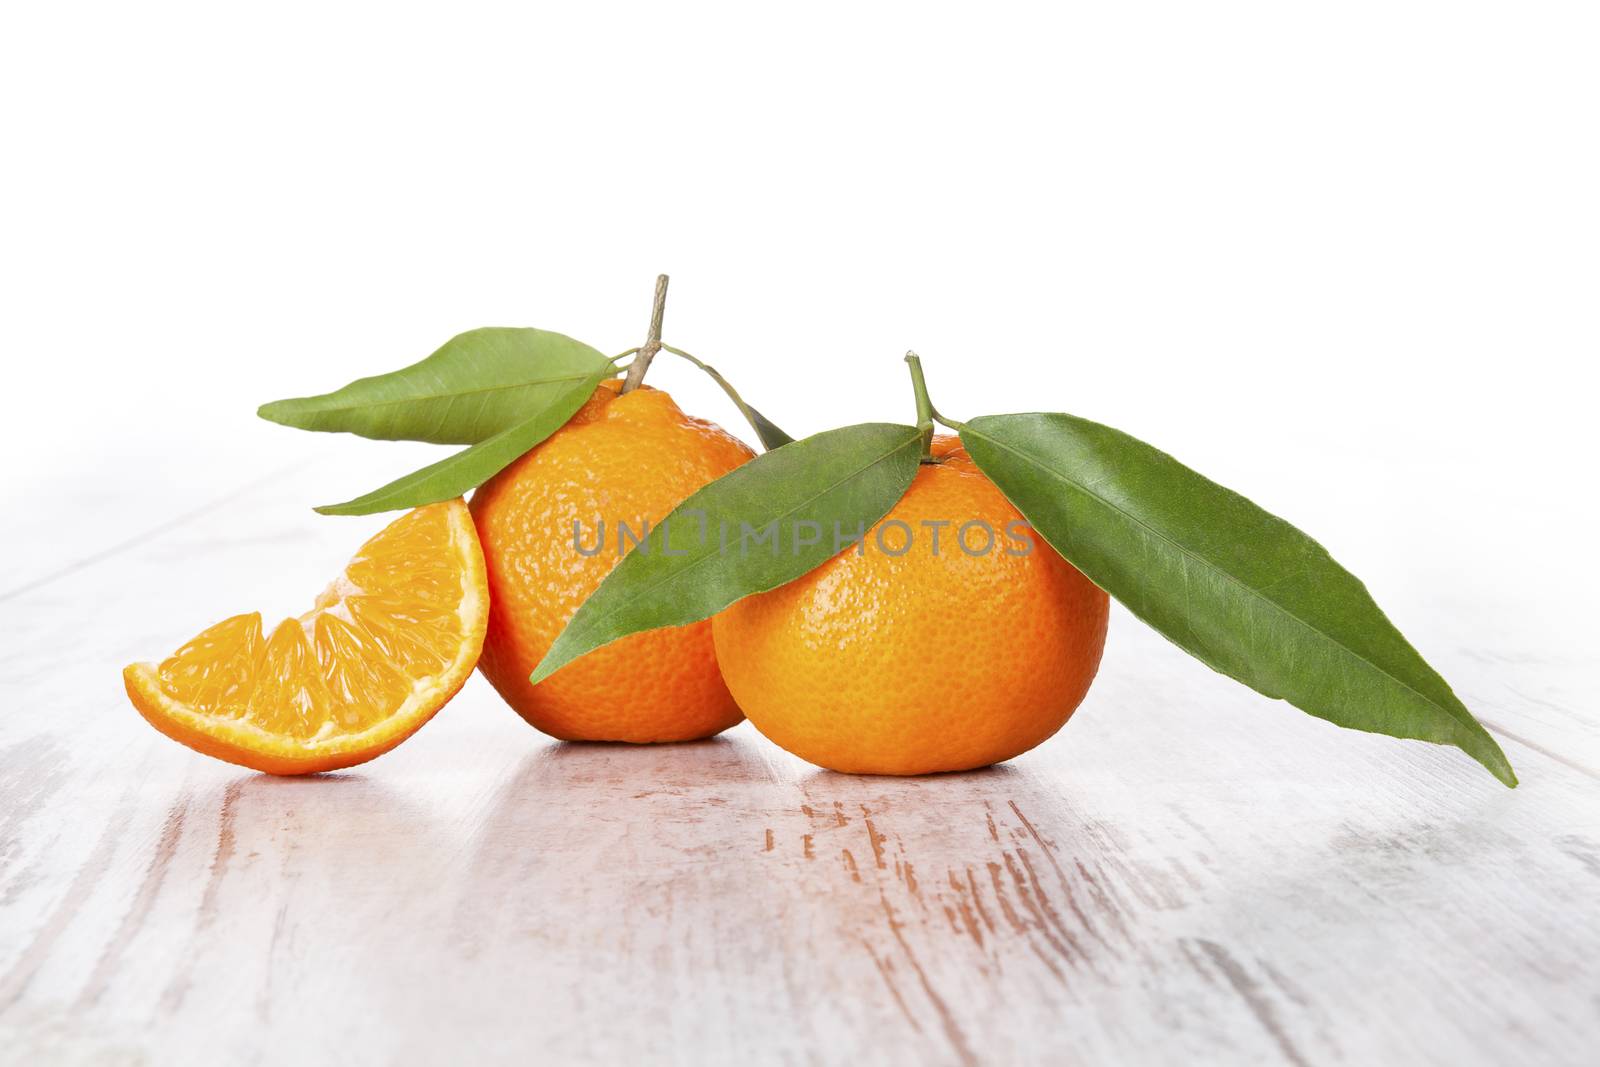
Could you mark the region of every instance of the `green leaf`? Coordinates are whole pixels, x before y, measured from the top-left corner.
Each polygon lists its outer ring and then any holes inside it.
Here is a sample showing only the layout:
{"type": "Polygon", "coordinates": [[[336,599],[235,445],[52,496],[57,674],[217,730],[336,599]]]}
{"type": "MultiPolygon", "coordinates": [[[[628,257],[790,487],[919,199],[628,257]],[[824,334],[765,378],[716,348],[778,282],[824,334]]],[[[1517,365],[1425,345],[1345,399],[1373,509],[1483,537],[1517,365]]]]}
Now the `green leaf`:
{"type": "Polygon", "coordinates": [[[760,411],[745,402],[740,401],[739,406],[746,419],[756,431],[765,450],[769,451],[793,442],[793,438],[763,415],[760,411]]]}
{"type": "MultiPolygon", "coordinates": [[[[914,427],[888,424],[862,424],[820,433],[759,456],[691,495],[622,560],[579,608],[530,677],[536,684],[579,656],[634,632],[704,620],[744,596],[773,589],[817,567],[860,537],[895,505],[915,477],[920,459],[921,435],[914,427]]],[[[605,516],[612,521],[627,521],[629,516],[605,516]]]]}
{"type": "Polygon", "coordinates": [[[543,408],[514,425],[462,451],[398,479],[378,489],[344,503],[316,507],[317,512],[329,515],[362,515],[409,508],[457,497],[476,487],[562,427],[612,372],[608,362],[575,384],[569,384],[566,391],[547,398],[543,408]]]}
{"type": "Polygon", "coordinates": [[[269,402],[257,410],[263,419],[307,430],[347,432],[382,440],[413,440],[445,444],[476,444],[519,424],[610,364],[599,351],[561,334],[537,329],[490,327],[459,334],[423,361],[390,373],[357,380],[333,392],[317,396],[269,402]]]}
{"type": "Polygon", "coordinates": [[[960,432],[969,454],[1036,529],[1060,554],[1160,633],[1216,670],[1339,726],[1457,746],[1511,787],[1516,776],[1496,742],[1374,603],[1363,584],[1305,533],[1123,432],[1065,414],[1021,414],[975,417],[960,432]]]}

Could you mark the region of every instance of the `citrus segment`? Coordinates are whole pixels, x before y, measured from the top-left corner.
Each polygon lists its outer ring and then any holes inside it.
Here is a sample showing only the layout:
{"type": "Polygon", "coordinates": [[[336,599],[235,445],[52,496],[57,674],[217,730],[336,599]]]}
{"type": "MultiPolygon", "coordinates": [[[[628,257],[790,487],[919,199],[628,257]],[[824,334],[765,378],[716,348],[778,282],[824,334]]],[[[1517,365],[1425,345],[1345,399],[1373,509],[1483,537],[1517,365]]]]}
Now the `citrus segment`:
{"type": "Polygon", "coordinates": [[[305,615],[284,621],[266,636],[259,613],[234,616],[208,628],[160,664],[134,664],[123,671],[128,694],[142,715],[165,734],[208,755],[274,774],[301,774],[355,765],[389,750],[426,722],[465,683],[481,651],[488,615],[488,597],[482,553],[466,505],[460,499],[413,509],[369,540],[305,615]]]}

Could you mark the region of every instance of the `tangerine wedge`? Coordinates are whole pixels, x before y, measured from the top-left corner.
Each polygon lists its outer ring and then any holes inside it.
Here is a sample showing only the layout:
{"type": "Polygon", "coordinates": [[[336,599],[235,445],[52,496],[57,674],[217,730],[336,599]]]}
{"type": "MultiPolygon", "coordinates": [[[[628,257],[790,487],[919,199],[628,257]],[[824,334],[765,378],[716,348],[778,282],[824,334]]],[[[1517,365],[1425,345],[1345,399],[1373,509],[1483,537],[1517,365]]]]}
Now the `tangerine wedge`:
{"type": "Polygon", "coordinates": [[[459,499],[413,509],[370,539],[302,617],[284,620],[267,636],[259,612],[235,616],[208,628],[160,664],[136,663],[123,671],[127,692],[138,711],[162,733],[204,754],[270,774],[297,775],[348,767],[377,757],[409,737],[457,693],[476,665],[485,638],[489,601],[483,555],[467,506],[459,499]]]}

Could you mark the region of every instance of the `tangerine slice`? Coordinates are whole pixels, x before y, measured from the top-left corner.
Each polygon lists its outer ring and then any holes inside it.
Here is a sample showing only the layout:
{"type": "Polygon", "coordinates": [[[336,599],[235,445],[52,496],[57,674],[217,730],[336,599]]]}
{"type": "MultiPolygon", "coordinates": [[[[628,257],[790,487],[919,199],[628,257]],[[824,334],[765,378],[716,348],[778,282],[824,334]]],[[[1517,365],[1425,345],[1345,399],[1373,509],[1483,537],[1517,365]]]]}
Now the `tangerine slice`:
{"type": "Polygon", "coordinates": [[[135,663],[124,670],[125,686],[136,709],[162,733],[204,754],[271,774],[296,775],[347,767],[375,758],[409,737],[460,689],[477,663],[485,636],[489,603],[483,554],[466,504],[460,498],[411,510],[366,542],[305,615],[284,621],[266,635],[259,612],[233,616],[205,630],[161,663],[135,663]]]}

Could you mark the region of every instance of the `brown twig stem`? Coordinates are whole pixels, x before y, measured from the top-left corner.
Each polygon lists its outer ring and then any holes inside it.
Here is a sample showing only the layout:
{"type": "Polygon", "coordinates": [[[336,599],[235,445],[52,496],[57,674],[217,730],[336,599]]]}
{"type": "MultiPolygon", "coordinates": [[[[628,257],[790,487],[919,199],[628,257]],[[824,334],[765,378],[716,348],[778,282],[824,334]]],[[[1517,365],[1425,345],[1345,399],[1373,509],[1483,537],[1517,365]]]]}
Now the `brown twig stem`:
{"type": "Polygon", "coordinates": [[[660,349],[665,304],[669,279],[665,273],[657,277],[651,320],[647,339],[630,365],[621,390],[625,394],[637,388],[641,383],[650,363],[660,349]]]}

